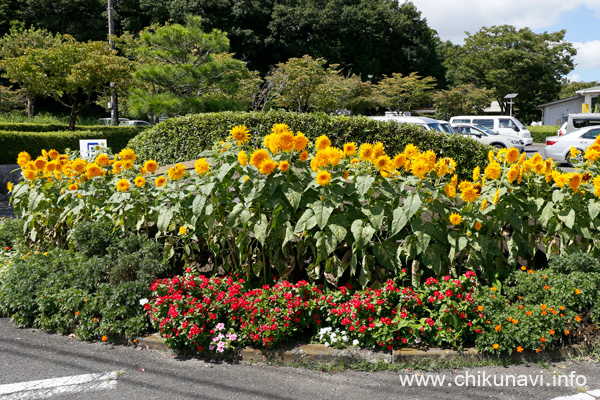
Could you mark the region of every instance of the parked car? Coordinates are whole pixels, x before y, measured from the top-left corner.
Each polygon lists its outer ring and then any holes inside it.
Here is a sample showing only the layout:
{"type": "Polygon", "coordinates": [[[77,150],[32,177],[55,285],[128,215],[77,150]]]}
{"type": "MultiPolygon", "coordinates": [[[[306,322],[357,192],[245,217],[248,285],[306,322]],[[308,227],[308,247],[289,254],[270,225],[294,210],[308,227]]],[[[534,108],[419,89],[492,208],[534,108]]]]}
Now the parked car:
{"type": "Polygon", "coordinates": [[[453,129],[450,123],[447,121],[442,120],[438,120],[438,122],[443,131],[447,133],[454,134],[456,133],[453,129]]]}
{"type": "Polygon", "coordinates": [[[593,144],[600,132],[600,126],[589,126],[584,128],[567,133],[561,136],[552,136],[546,138],[546,145],[543,150],[543,154],[544,158],[551,158],[560,163],[564,163],[572,165],[570,158],[570,150],[573,147],[581,152],[580,157],[577,161],[581,161],[584,151],[592,144],[593,144]]]}
{"type": "Polygon", "coordinates": [[[459,134],[470,137],[477,141],[499,148],[507,148],[514,147],[521,152],[523,151],[525,146],[522,140],[513,136],[501,135],[486,128],[475,124],[452,124],[454,131],[459,134]]]}
{"type": "Polygon", "coordinates": [[[566,132],[567,122],[564,122],[562,126],[558,129],[557,134],[559,136],[561,136],[565,134],[566,132]]]}
{"type": "Polygon", "coordinates": [[[122,126],[147,126],[151,125],[149,122],[141,120],[129,120],[119,124],[122,126]]]}
{"type": "Polygon", "coordinates": [[[577,113],[575,114],[571,114],[568,116],[566,128],[565,129],[565,133],[569,133],[582,128],[590,126],[600,126],[600,113],[577,113]]]}
{"type": "Polygon", "coordinates": [[[515,136],[522,140],[525,145],[529,145],[533,144],[533,139],[530,133],[521,122],[514,117],[510,116],[493,116],[481,115],[479,116],[455,116],[450,119],[450,123],[454,126],[454,124],[465,123],[480,125],[490,130],[502,135],[515,136]]]}
{"type": "MultiPolygon", "coordinates": [[[[98,121],[99,124],[102,125],[110,126],[111,124],[112,118],[108,117],[110,118],[100,118],[98,121]]],[[[130,121],[126,118],[118,118],[119,124],[120,125],[121,125],[125,122],[130,121]]]]}
{"type": "Polygon", "coordinates": [[[412,124],[421,126],[427,130],[433,130],[443,132],[443,130],[440,126],[437,120],[430,118],[426,117],[406,116],[391,116],[388,115],[384,116],[371,116],[367,118],[379,121],[388,121],[392,122],[401,123],[412,124]]]}

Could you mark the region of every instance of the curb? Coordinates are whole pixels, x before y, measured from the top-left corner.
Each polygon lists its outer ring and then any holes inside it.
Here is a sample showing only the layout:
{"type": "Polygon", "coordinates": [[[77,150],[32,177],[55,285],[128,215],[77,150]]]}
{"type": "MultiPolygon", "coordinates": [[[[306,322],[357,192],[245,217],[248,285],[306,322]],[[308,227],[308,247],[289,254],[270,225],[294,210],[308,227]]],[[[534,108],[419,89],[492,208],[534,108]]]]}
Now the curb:
{"type": "MultiPolygon", "coordinates": [[[[407,349],[395,350],[391,353],[353,347],[345,349],[336,349],[327,347],[322,344],[303,344],[292,348],[268,349],[246,347],[239,352],[239,360],[246,362],[259,362],[276,361],[285,363],[306,362],[357,362],[412,363],[427,360],[458,360],[469,363],[473,363],[492,360],[500,360],[514,362],[524,362],[533,363],[543,361],[563,361],[582,354],[584,347],[579,345],[567,346],[539,353],[528,351],[521,353],[494,355],[482,353],[475,349],[468,348],[461,351],[435,348],[425,349],[407,349]]],[[[159,335],[155,334],[138,339],[137,344],[139,348],[156,350],[173,353],[162,341],[159,335]]]]}

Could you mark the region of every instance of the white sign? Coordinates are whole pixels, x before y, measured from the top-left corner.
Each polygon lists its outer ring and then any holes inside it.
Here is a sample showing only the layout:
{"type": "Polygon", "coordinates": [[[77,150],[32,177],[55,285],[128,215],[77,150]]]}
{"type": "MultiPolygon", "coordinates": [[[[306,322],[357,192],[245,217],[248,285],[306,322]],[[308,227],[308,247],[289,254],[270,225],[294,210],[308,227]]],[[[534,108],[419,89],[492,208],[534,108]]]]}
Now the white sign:
{"type": "Polygon", "coordinates": [[[88,139],[86,140],[79,140],[80,146],[80,152],[81,158],[86,159],[94,159],[100,148],[107,148],[107,139],[88,139]]]}

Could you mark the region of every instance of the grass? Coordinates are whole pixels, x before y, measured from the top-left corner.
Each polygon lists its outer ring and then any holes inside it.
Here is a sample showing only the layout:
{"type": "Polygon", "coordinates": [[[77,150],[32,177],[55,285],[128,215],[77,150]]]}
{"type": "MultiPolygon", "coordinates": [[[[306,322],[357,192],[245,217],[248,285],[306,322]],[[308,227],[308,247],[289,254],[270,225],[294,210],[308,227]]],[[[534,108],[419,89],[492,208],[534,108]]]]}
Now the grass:
{"type": "MultiPolygon", "coordinates": [[[[69,115],[57,115],[46,113],[35,114],[33,118],[29,118],[24,113],[16,112],[10,113],[0,113],[0,123],[22,123],[45,124],[60,124],[69,125],[69,115]]],[[[77,123],[79,125],[98,125],[98,119],[93,117],[85,117],[83,118],[78,118],[77,123]]]]}

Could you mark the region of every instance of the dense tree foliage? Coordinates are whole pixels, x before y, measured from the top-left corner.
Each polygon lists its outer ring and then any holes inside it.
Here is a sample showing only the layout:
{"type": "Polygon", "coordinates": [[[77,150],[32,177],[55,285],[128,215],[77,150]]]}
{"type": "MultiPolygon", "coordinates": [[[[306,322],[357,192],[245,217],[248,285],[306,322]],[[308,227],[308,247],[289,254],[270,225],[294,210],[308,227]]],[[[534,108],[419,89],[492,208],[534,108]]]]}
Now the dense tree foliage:
{"type": "Polygon", "coordinates": [[[134,74],[134,89],[127,100],[131,113],[144,114],[153,119],[161,115],[189,114],[188,113],[237,109],[245,109],[249,106],[250,92],[255,90],[252,84],[243,84],[244,79],[254,83],[256,77],[250,73],[243,62],[234,58],[228,53],[229,41],[223,32],[216,30],[207,33],[203,31],[199,17],[189,17],[186,25],[176,24],[154,25],[144,30],[137,39],[133,39],[128,43],[130,55],[136,59],[139,65],[134,74]]]}
{"type": "Polygon", "coordinates": [[[397,73],[384,77],[374,88],[375,95],[380,106],[396,113],[412,110],[419,106],[430,102],[433,88],[435,87],[435,79],[432,77],[422,77],[414,72],[406,76],[397,73]]]}
{"type": "Polygon", "coordinates": [[[478,87],[492,90],[494,97],[499,103],[503,112],[507,110],[504,98],[508,93],[518,93],[516,104],[519,116],[526,120],[540,117],[536,105],[556,99],[561,89],[560,80],[574,68],[573,56],[577,53],[572,44],[564,40],[566,31],[536,34],[528,28],[518,30],[513,26],[504,25],[485,28],[474,34],[468,34],[463,47],[446,48],[447,54],[451,55],[446,63],[449,79],[454,84],[473,84],[478,87]]]}
{"type": "Polygon", "coordinates": [[[433,99],[436,107],[436,115],[443,119],[447,119],[457,115],[475,115],[482,114],[484,109],[490,106],[493,99],[491,90],[478,88],[471,84],[466,85],[460,85],[448,90],[443,90],[433,95],[433,99]]]}
{"type": "Polygon", "coordinates": [[[570,97],[575,96],[577,91],[584,89],[593,87],[600,86],[600,82],[596,81],[588,82],[570,82],[565,79],[561,83],[561,88],[559,96],[559,99],[562,99],[570,97]]]}

